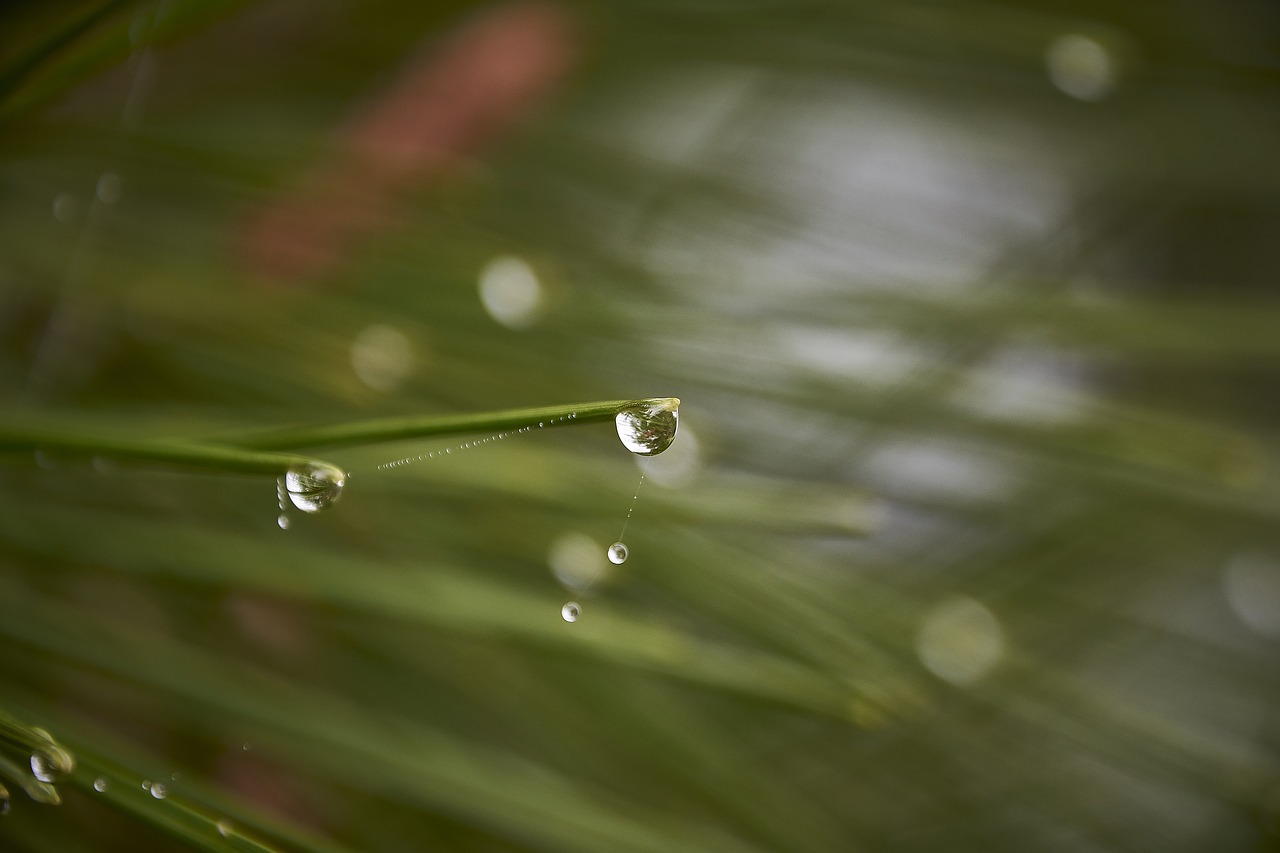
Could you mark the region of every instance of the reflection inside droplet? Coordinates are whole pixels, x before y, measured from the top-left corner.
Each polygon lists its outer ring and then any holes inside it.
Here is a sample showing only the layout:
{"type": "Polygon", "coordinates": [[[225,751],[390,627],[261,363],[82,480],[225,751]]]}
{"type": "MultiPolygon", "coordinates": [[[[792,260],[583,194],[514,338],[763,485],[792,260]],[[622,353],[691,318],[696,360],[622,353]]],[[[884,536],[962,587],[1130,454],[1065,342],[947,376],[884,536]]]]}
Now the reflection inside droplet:
{"type": "Polygon", "coordinates": [[[345,476],[342,471],[331,465],[318,462],[304,462],[290,468],[285,477],[285,483],[288,496],[294,506],[306,512],[316,512],[331,506],[340,496],[345,483],[345,476]]]}
{"type": "Polygon", "coordinates": [[[677,432],[679,399],[669,398],[645,408],[622,411],[616,416],[615,423],[619,439],[629,451],[643,456],[650,456],[662,453],[671,445],[677,432]]]}
{"type": "Polygon", "coordinates": [[[608,547],[607,556],[610,562],[616,565],[620,565],[626,561],[629,555],[629,551],[626,545],[619,540],[608,547]]]}
{"type": "Polygon", "coordinates": [[[572,623],[577,621],[581,614],[581,607],[577,602],[571,601],[564,604],[561,611],[562,618],[568,623],[572,623]]]}

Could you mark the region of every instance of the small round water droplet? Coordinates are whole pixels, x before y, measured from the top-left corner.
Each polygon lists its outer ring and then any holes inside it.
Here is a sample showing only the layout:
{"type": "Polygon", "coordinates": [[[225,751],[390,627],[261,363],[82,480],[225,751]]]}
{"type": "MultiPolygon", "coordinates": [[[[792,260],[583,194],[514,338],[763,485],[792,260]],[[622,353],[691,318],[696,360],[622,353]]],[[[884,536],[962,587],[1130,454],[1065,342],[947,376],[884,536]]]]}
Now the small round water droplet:
{"type": "Polygon", "coordinates": [[[108,780],[104,777],[98,777],[93,784],[95,791],[100,792],[105,792],[109,786],[108,780]]]}
{"type": "Polygon", "coordinates": [[[561,611],[562,618],[568,623],[572,623],[577,621],[581,614],[581,606],[576,602],[571,601],[564,604],[561,611]]]}
{"type": "Polygon", "coordinates": [[[277,519],[277,524],[281,529],[286,530],[290,527],[291,521],[287,514],[282,512],[277,519]]]}
{"type": "Polygon", "coordinates": [[[151,785],[150,792],[153,797],[157,799],[163,799],[168,795],[167,787],[162,783],[157,782],[151,785]]]}
{"type": "Polygon", "coordinates": [[[233,827],[229,820],[224,819],[220,819],[214,824],[219,834],[223,837],[228,837],[233,831],[233,827]]]}
{"type": "Polygon", "coordinates": [[[679,401],[673,397],[646,408],[623,411],[616,416],[615,423],[619,438],[627,449],[639,455],[650,456],[660,454],[672,444],[677,431],[679,401]]]}
{"type": "Polygon", "coordinates": [[[345,484],[345,474],[334,466],[317,462],[304,462],[291,467],[285,476],[286,488],[290,500],[294,506],[305,512],[317,512],[330,506],[338,500],[345,484]]]}
{"type": "Polygon", "coordinates": [[[242,751],[250,751],[252,747],[251,743],[245,741],[242,745],[242,751]]]}
{"type": "Polygon", "coordinates": [[[607,556],[610,562],[616,565],[620,565],[626,561],[629,555],[629,551],[627,547],[622,541],[611,544],[607,550],[607,556]]]}
{"type": "Polygon", "coordinates": [[[146,791],[150,792],[153,783],[149,780],[143,780],[141,783],[141,788],[146,791]]]}

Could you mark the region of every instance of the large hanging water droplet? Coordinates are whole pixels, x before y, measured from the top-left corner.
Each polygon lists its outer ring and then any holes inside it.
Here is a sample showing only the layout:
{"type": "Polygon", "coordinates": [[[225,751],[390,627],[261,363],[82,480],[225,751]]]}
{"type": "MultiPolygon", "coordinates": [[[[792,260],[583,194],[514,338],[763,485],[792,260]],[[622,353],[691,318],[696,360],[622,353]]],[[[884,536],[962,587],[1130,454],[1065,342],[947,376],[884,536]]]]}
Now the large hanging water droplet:
{"type": "Polygon", "coordinates": [[[568,623],[572,623],[577,621],[581,614],[581,607],[577,602],[571,601],[564,604],[561,611],[562,618],[568,623]]]}
{"type": "Polygon", "coordinates": [[[626,561],[629,555],[629,551],[627,547],[622,541],[611,544],[607,550],[607,556],[610,562],[616,565],[620,565],[626,561]]]}
{"type": "Polygon", "coordinates": [[[33,775],[38,781],[48,784],[56,783],[61,777],[69,774],[75,769],[75,760],[73,755],[54,740],[52,736],[45,730],[37,728],[32,730],[44,740],[45,744],[34,749],[30,758],[30,767],[33,775]]]}
{"type": "Polygon", "coordinates": [[[53,784],[56,780],[56,772],[54,767],[48,756],[38,752],[31,755],[30,762],[31,772],[38,781],[53,784]]]}
{"type": "Polygon", "coordinates": [[[328,464],[317,462],[304,462],[296,465],[289,469],[285,477],[286,490],[289,498],[295,507],[305,512],[317,512],[330,506],[338,500],[345,484],[345,475],[339,468],[328,464]]]}
{"type": "Polygon", "coordinates": [[[674,440],[677,431],[679,399],[667,398],[647,407],[620,412],[615,419],[618,436],[625,447],[636,455],[650,456],[660,454],[668,448],[674,440]]]}

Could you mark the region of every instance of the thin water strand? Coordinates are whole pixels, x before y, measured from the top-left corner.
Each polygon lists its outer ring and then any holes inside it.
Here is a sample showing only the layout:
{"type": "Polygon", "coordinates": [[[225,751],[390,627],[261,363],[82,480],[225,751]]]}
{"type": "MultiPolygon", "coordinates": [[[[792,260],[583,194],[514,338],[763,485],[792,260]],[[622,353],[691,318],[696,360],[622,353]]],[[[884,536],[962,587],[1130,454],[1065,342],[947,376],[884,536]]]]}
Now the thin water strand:
{"type": "Polygon", "coordinates": [[[461,443],[427,453],[409,456],[377,465],[377,470],[389,470],[412,464],[440,459],[447,455],[451,456],[456,452],[473,449],[488,444],[503,440],[509,437],[528,433],[536,429],[540,429],[576,419],[576,413],[570,413],[550,420],[544,420],[507,431],[494,434],[484,438],[461,443]]]}

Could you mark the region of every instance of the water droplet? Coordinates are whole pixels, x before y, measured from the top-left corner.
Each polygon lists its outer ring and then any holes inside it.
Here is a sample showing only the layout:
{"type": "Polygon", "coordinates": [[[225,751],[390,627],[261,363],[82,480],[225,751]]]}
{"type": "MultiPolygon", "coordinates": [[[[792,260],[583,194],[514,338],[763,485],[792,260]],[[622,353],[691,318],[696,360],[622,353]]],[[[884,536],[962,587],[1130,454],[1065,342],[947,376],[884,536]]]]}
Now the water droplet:
{"type": "Polygon", "coordinates": [[[95,791],[100,792],[105,792],[109,785],[108,780],[104,777],[98,777],[93,784],[95,791]]]}
{"type": "Polygon", "coordinates": [[[1264,637],[1280,637],[1280,562],[1260,553],[1250,552],[1236,555],[1227,563],[1222,580],[1226,599],[1235,614],[1249,629],[1264,637]]]}
{"type": "Polygon", "coordinates": [[[287,514],[282,512],[277,519],[277,523],[280,528],[286,530],[291,526],[291,520],[287,514]]]}
{"type": "Polygon", "coordinates": [[[1111,51],[1097,39],[1074,33],[1061,36],[1048,47],[1045,56],[1046,68],[1051,81],[1061,92],[1079,100],[1095,102],[1106,98],[1116,86],[1118,74],[1117,62],[1111,51]]]}
{"type": "Polygon", "coordinates": [[[9,814],[10,804],[9,792],[6,787],[0,784],[0,817],[9,814]]]}
{"type": "Polygon", "coordinates": [[[594,585],[598,580],[607,579],[609,565],[603,558],[598,542],[580,532],[572,531],[565,533],[552,542],[548,550],[547,562],[556,580],[568,589],[577,592],[594,585]]]}
{"type": "Polygon", "coordinates": [[[251,743],[245,741],[242,745],[242,751],[251,751],[252,747],[251,743]]]}
{"type": "Polygon", "coordinates": [[[357,377],[367,386],[378,391],[388,392],[397,388],[412,372],[414,365],[414,350],[409,338],[396,328],[383,324],[373,324],[360,331],[353,340],[350,353],[351,366],[357,377]]]}
{"type": "Polygon", "coordinates": [[[294,506],[305,512],[316,512],[331,506],[340,496],[345,483],[345,474],[339,469],[326,463],[304,462],[291,467],[285,477],[286,489],[290,500],[294,506]]]}
{"type": "Polygon", "coordinates": [[[661,453],[671,445],[677,432],[679,401],[673,397],[648,407],[620,412],[615,419],[616,428],[620,440],[629,451],[643,456],[653,456],[661,453]]]}
{"type": "Polygon", "coordinates": [[[616,565],[620,565],[626,561],[629,555],[629,551],[627,547],[623,542],[619,541],[610,545],[607,551],[607,556],[610,562],[616,565]]]}
{"type": "Polygon", "coordinates": [[[581,607],[577,602],[571,601],[564,604],[561,611],[562,618],[568,623],[572,623],[577,621],[581,614],[581,607]]]}
{"type": "Polygon", "coordinates": [[[52,206],[52,214],[59,223],[66,224],[73,222],[77,218],[79,210],[79,204],[76,198],[69,193],[61,193],[55,197],[52,206]]]}
{"type": "Polygon", "coordinates": [[[55,769],[49,757],[39,752],[31,754],[30,765],[32,773],[37,780],[47,783],[54,783],[56,779],[55,769]]]}
{"type": "Polygon", "coordinates": [[[171,781],[178,781],[181,775],[179,771],[174,771],[171,775],[171,781]]]}
{"type": "Polygon", "coordinates": [[[96,196],[103,204],[113,205],[119,201],[122,189],[122,180],[117,174],[110,172],[105,172],[99,178],[96,185],[96,196]]]}
{"type": "Polygon", "coordinates": [[[493,259],[482,271],[479,280],[479,292],[481,301],[487,313],[497,322],[511,329],[522,329],[533,325],[538,317],[543,299],[542,287],[532,267],[522,259],[514,256],[504,256],[493,259]]]}
{"type": "Polygon", "coordinates": [[[146,791],[150,792],[153,783],[149,780],[143,780],[141,783],[141,788],[146,791]]]}
{"type": "Polygon", "coordinates": [[[955,596],[940,603],[926,614],[917,637],[917,653],[923,665],[939,678],[959,686],[972,684],[985,675],[998,661],[1004,652],[1004,640],[999,622],[987,607],[975,600],[962,596],[955,596]]]}
{"type": "Polygon", "coordinates": [[[168,794],[167,787],[162,783],[158,782],[151,785],[150,792],[153,797],[157,799],[164,799],[168,794]]]}
{"type": "Polygon", "coordinates": [[[227,819],[220,819],[216,821],[215,826],[219,834],[223,837],[228,837],[234,830],[232,824],[227,819]]]}

